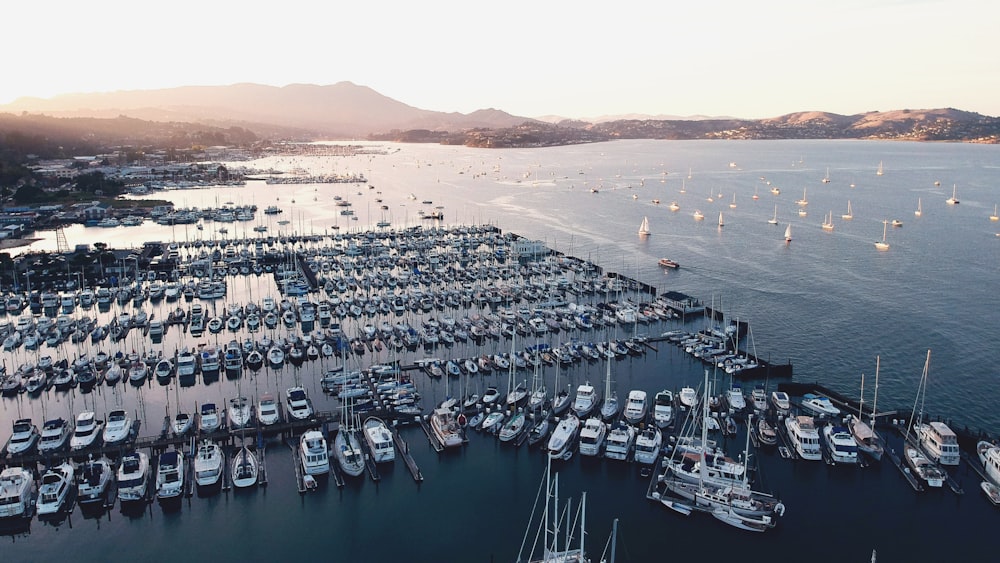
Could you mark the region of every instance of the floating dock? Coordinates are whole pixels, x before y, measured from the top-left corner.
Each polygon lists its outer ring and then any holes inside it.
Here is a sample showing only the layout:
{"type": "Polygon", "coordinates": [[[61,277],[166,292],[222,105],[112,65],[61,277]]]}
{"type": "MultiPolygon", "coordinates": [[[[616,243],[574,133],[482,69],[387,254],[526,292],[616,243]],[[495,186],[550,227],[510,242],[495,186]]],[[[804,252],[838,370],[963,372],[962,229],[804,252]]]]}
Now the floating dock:
{"type": "Polygon", "coordinates": [[[419,483],[425,479],[411,454],[407,443],[403,440],[398,431],[395,427],[389,427],[392,434],[396,449],[397,454],[403,459],[414,480],[419,483]]]}

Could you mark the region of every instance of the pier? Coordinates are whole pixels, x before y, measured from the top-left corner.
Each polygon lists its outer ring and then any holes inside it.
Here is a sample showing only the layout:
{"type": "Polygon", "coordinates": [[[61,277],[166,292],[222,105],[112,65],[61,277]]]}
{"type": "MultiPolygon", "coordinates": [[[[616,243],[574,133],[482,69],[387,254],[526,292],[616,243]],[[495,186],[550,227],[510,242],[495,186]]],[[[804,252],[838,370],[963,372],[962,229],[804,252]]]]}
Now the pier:
{"type": "Polygon", "coordinates": [[[408,444],[403,440],[395,426],[390,426],[390,431],[392,434],[397,453],[404,461],[414,480],[418,483],[422,482],[424,478],[418,466],[410,453],[408,444]]]}

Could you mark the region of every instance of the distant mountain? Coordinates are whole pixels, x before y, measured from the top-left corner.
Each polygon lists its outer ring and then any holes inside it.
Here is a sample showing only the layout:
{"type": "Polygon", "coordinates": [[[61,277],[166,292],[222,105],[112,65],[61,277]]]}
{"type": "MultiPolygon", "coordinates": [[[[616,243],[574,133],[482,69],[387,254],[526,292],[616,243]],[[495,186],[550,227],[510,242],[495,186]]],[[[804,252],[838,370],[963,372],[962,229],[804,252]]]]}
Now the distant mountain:
{"type": "Polygon", "coordinates": [[[480,110],[469,114],[439,112],[415,108],[382,95],[367,87],[346,82],[323,86],[300,84],[277,87],[254,84],[238,84],[226,86],[188,86],[168,89],[61,95],[49,99],[22,98],[0,108],[0,112],[28,112],[60,117],[113,117],[126,116],[144,120],[205,123],[221,126],[237,125],[257,131],[266,130],[291,132],[297,130],[312,137],[351,138],[364,137],[371,133],[407,129],[462,130],[480,127],[490,128],[515,126],[528,120],[493,109],[480,110]]]}

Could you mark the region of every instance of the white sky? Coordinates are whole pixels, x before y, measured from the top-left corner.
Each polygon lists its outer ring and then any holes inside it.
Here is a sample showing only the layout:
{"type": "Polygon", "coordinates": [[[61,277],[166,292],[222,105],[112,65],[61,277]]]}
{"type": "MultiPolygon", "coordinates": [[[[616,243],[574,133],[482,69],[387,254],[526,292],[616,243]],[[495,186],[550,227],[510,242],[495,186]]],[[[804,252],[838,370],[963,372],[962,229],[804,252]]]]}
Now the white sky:
{"type": "Polygon", "coordinates": [[[989,39],[1000,34],[1000,3],[995,0],[733,0],[505,1],[291,0],[272,1],[174,0],[162,2],[95,0],[89,2],[13,0],[19,4],[1,6],[4,79],[0,85],[0,104],[25,96],[51,97],[56,94],[250,82],[280,86],[292,83],[330,84],[349,80],[412,106],[430,110],[467,112],[492,107],[523,116],[593,117],[620,114],[719,115],[754,118],[775,116],[795,111],[819,110],[850,114],[879,110],[951,107],[1000,116],[1000,45],[989,39]]]}

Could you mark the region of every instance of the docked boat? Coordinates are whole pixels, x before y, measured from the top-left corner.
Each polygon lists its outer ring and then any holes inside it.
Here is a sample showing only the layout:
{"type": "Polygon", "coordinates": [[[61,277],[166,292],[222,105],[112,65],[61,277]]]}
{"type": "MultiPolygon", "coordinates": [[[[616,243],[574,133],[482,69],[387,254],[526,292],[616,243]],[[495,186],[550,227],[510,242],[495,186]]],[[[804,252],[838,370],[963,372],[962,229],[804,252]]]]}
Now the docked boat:
{"type": "Polygon", "coordinates": [[[274,397],[271,393],[264,393],[258,402],[257,407],[257,419],[262,426],[269,426],[275,424],[280,421],[280,414],[278,409],[278,405],[274,397]]]}
{"type": "Polygon", "coordinates": [[[659,427],[655,426],[647,426],[637,435],[635,443],[634,458],[636,462],[645,465],[652,465],[654,464],[662,446],[662,433],[659,427]]]}
{"type": "Polygon", "coordinates": [[[367,443],[373,459],[377,463],[386,463],[394,461],[395,457],[395,448],[392,434],[385,422],[376,417],[369,417],[364,421],[363,428],[364,437],[367,443]]]}
{"type": "Polygon", "coordinates": [[[156,482],[156,492],[158,500],[162,502],[180,498],[183,491],[185,475],[185,466],[183,452],[176,450],[171,450],[160,454],[158,464],[156,482]]]}
{"type": "Polygon", "coordinates": [[[148,456],[143,452],[139,451],[123,455],[117,474],[118,498],[123,502],[144,500],[146,496],[149,471],[148,456]]]}
{"type": "Polygon", "coordinates": [[[802,405],[803,409],[809,411],[818,416],[837,417],[841,413],[840,409],[833,405],[832,401],[827,397],[808,393],[803,396],[802,405]]]}
{"type": "Polygon", "coordinates": [[[209,402],[202,404],[200,409],[199,426],[202,433],[211,433],[219,430],[222,424],[222,418],[217,408],[215,403],[209,402]]]}
{"type": "Polygon", "coordinates": [[[789,397],[787,393],[780,391],[773,391],[770,396],[772,405],[778,415],[785,415],[789,414],[791,406],[789,397]]]}
{"type": "Polygon", "coordinates": [[[103,431],[103,441],[105,445],[115,445],[124,441],[131,435],[133,422],[129,414],[124,409],[117,409],[110,412],[103,431]]]}
{"type": "Polygon", "coordinates": [[[6,452],[12,456],[20,455],[29,452],[34,449],[39,441],[40,435],[38,428],[32,423],[31,419],[18,419],[13,424],[13,432],[6,445],[6,452]]]}
{"type": "Polygon", "coordinates": [[[212,440],[206,439],[199,444],[194,463],[194,471],[195,481],[199,488],[207,488],[219,484],[223,470],[223,464],[225,457],[221,447],[212,440]]]}
{"type": "Polygon", "coordinates": [[[173,363],[170,359],[164,358],[156,363],[154,367],[154,374],[157,380],[163,382],[171,379],[174,371],[173,367],[173,363]]]}
{"type": "Polygon", "coordinates": [[[233,457],[231,470],[232,472],[233,486],[237,488],[247,488],[257,485],[259,468],[259,461],[255,452],[246,446],[242,446],[233,457]]]}
{"type": "Polygon", "coordinates": [[[572,450],[578,435],[580,428],[580,419],[571,413],[566,415],[563,419],[559,421],[549,438],[547,449],[550,459],[569,459],[572,455],[572,450]]]}
{"type": "Polygon", "coordinates": [[[992,483],[1000,483],[1000,447],[990,442],[984,440],[977,443],[977,451],[978,457],[988,477],[992,483]]]}
{"type": "Polygon", "coordinates": [[[932,488],[940,488],[944,485],[946,474],[917,447],[907,442],[904,446],[904,460],[914,474],[932,488]]]}
{"type": "Polygon", "coordinates": [[[657,427],[661,428],[665,428],[671,424],[673,420],[673,393],[669,390],[665,389],[655,394],[654,399],[653,420],[657,427]]]}
{"type": "Polygon", "coordinates": [[[185,436],[192,431],[194,424],[193,417],[185,412],[179,412],[174,416],[173,423],[173,432],[176,437],[185,436]]]}
{"type": "Polygon", "coordinates": [[[37,513],[41,516],[55,514],[61,510],[73,487],[75,469],[71,463],[64,463],[49,469],[41,478],[36,505],[37,513]]]}
{"type": "Polygon", "coordinates": [[[44,454],[57,451],[67,446],[69,438],[72,433],[72,424],[61,418],[45,421],[43,426],[38,444],[38,450],[40,454],[44,454]]]}
{"type": "MultiPolygon", "coordinates": [[[[871,412],[870,424],[866,424],[860,414],[856,416],[852,414],[848,415],[845,421],[860,451],[877,461],[881,460],[884,450],[882,440],[875,431],[875,414],[877,410],[878,389],[880,365],[880,357],[876,356],[875,391],[871,412]]],[[[859,403],[859,413],[864,411],[864,377],[862,373],[861,392],[859,403]]]]}
{"type": "Polygon", "coordinates": [[[640,390],[632,390],[629,393],[623,415],[626,422],[630,424],[637,425],[645,420],[647,413],[647,395],[646,391],[640,390]]]}
{"type": "Polygon", "coordinates": [[[831,458],[835,463],[858,464],[858,446],[852,435],[845,427],[829,424],[823,427],[823,438],[830,453],[831,458]]]}
{"type": "Polygon", "coordinates": [[[595,388],[587,382],[578,386],[572,408],[573,412],[579,420],[585,418],[593,411],[599,400],[599,396],[595,388]]]}
{"type": "Polygon", "coordinates": [[[289,415],[293,418],[299,420],[308,420],[313,414],[313,407],[303,387],[292,387],[286,390],[286,403],[289,415]]]}
{"type": "Polygon", "coordinates": [[[778,441],[777,431],[766,418],[762,417],[756,421],[756,434],[762,446],[775,446],[778,441]]]}
{"type": "Polygon", "coordinates": [[[586,420],[579,433],[579,450],[581,455],[594,457],[600,455],[607,435],[607,426],[599,417],[591,417],[586,420]]]}
{"type": "Polygon", "coordinates": [[[459,423],[453,410],[449,408],[436,408],[430,417],[430,425],[435,437],[442,446],[446,448],[461,446],[464,440],[463,432],[459,423]]]}
{"type": "Polygon", "coordinates": [[[329,457],[326,440],[322,433],[318,430],[309,430],[302,434],[300,438],[299,451],[300,460],[304,473],[311,476],[328,474],[330,470],[329,457]]]}
{"type": "Polygon", "coordinates": [[[360,476],[365,471],[365,465],[364,456],[360,444],[354,431],[349,424],[341,424],[334,439],[334,445],[333,450],[341,470],[346,474],[355,477],[360,476]]]}
{"type": "Polygon", "coordinates": [[[802,459],[809,460],[822,460],[822,455],[819,434],[813,418],[808,416],[790,416],[785,419],[786,433],[789,441],[796,452],[802,459]]]}
{"type": "Polygon", "coordinates": [[[681,405],[686,408],[691,409],[697,405],[698,401],[698,395],[696,390],[690,386],[686,386],[681,389],[678,396],[681,405]]]}
{"type": "Polygon", "coordinates": [[[0,519],[14,518],[30,515],[34,492],[34,480],[31,471],[22,467],[13,466],[4,469],[0,474],[0,519]]]}
{"type": "Polygon", "coordinates": [[[513,441],[521,435],[527,428],[527,418],[523,412],[515,412],[507,419],[501,427],[498,436],[501,442],[509,442],[513,441]]]}
{"type": "Polygon", "coordinates": [[[1000,505],[1000,487],[988,481],[981,481],[980,486],[993,506],[997,506],[1000,505]]]}
{"type": "Polygon", "coordinates": [[[246,397],[239,396],[230,399],[227,414],[228,422],[231,429],[237,429],[245,427],[250,423],[252,415],[252,409],[250,403],[246,397]]]}
{"type": "Polygon", "coordinates": [[[70,440],[70,449],[75,452],[85,449],[97,443],[100,436],[102,435],[104,422],[97,419],[94,411],[86,411],[79,414],[76,419],[74,434],[70,440]]]}
{"type": "Polygon", "coordinates": [[[102,458],[95,460],[89,460],[80,466],[77,485],[78,497],[78,502],[82,504],[102,503],[106,501],[106,497],[114,478],[114,470],[107,459],[102,458]]]}
{"type": "Polygon", "coordinates": [[[959,447],[956,435],[945,422],[934,421],[913,426],[922,448],[931,460],[946,466],[957,466],[960,461],[959,447]]]}
{"type": "Polygon", "coordinates": [[[605,453],[606,458],[615,460],[626,461],[632,450],[636,439],[637,432],[635,427],[620,421],[614,424],[609,431],[606,442],[605,453]]]}

